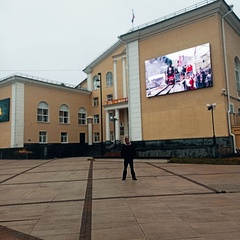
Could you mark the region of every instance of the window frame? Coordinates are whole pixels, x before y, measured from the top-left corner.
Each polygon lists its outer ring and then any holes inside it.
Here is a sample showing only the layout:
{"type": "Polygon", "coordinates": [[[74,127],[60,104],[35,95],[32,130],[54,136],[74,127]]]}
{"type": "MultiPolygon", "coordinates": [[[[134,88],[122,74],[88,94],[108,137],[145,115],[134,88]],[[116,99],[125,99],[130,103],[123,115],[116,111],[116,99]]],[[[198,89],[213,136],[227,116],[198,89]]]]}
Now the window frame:
{"type": "Polygon", "coordinates": [[[69,113],[69,109],[67,105],[66,104],[62,104],[59,109],[59,123],[62,124],[69,124],[70,122],[70,117],[69,119],[70,114],[69,113]]]}
{"type": "Polygon", "coordinates": [[[100,141],[100,133],[98,132],[94,132],[94,136],[93,137],[94,143],[99,143],[100,141]]]}
{"type": "Polygon", "coordinates": [[[93,100],[93,107],[98,107],[99,105],[99,98],[98,97],[94,97],[93,100]]]}
{"type": "Polygon", "coordinates": [[[106,87],[112,87],[113,85],[113,76],[112,72],[108,72],[106,75],[106,87]]]}
{"type": "Polygon", "coordinates": [[[68,143],[68,132],[61,132],[61,142],[62,144],[67,143],[68,143]]]}
{"type": "Polygon", "coordinates": [[[39,131],[39,142],[40,144],[44,144],[48,142],[47,139],[47,131],[39,131]]]}
{"type": "Polygon", "coordinates": [[[99,114],[94,114],[93,119],[93,124],[99,124],[100,120],[99,119],[99,114]]]}
{"type": "Polygon", "coordinates": [[[87,123],[87,113],[85,108],[81,107],[80,109],[79,107],[78,114],[78,124],[81,125],[86,125],[87,123]]]}
{"type": "Polygon", "coordinates": [[[40,123],[49,123],[49,108],[47,103],[43,101],[42,101],[38,104],[37,111],[37,122],[40,123]]]}

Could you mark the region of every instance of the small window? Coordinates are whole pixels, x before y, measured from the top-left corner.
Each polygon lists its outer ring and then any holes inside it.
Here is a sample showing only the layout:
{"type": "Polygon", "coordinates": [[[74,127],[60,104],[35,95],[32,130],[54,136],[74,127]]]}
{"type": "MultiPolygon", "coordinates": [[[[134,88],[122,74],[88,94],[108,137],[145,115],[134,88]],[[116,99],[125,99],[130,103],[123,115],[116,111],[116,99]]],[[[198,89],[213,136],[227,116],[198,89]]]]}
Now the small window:
{"type": "Polygon", "coordinates": [[[47,132],[43,131],[40,131],[39,134],[39,143],[47,143],[47,132]]]}
{"type": "Polygon", "coordinates": [[[95,116],[94,114],[93,122],[94,124],[98,124],[99,122],[99,115],[97,113],[95,116]]]}
{"type": "Polygon", "coordinates": [[[94,141],[95,143],[99,143],[100,141],[100,136],[99,132],[95,132],[94,135],[94,141]]]}
{"type": "Polygon", "coordinates": [[[48,114],[49,116],[48,108],[48,104],[44,102],[40,102],[37,109],[37,121],[40,122],[47,122],[49,121],[48,114]]]}
{"type": "Polygon", "coordinates": [[[114,114],[112,111],[110,112],[109,113],[109,117],[111,124],[113,122],[114,114]]]}
{"type": "Polygon", "coordinates": [[[93,107],[95,107],[99,106],[99,98],[98,97],[94,97],[93,100],[93,107]]]}
{"type": "Polygon", "coordinates": [[[66,132],[61,132],[61,143],[68,143],[68,133],[66,132]]]}
{"type": "Polygon", "coordinates": [[[231,114],[234,113],[234,104],[232,103],[230,103],[230,112],[231,114]]]}
{"type": "Polygon", "coordinates": [[[99,85],[99,78],[96,74],[93,79],[93,90],[94,90],[98,89],[99,85]]]}
{"type": "Polygon", "coordinates": [[[107,101],[112,101],[113,99],[113,94],[108,94],[107,97],[107,101]]]}
{"type": "Polygon", "coordinates": [[[113,84],[113,74],[110,72],[108,72],[106,76],[106,85],[107,87],[111,87],[113,84]]]}
{"type": "Polygon", "coordinates": [[[85,108],[80,108],[78,112],[78,124],[81,125],[86,125],[86,112],[85,108]]]}
{"type": "Polygon", "coordinates": [[[65,105],[61,105],[60,109],[59,110],[59,123],[66,124],[70,123],[69,122],[69,111],[67,106],[65,105]]]}

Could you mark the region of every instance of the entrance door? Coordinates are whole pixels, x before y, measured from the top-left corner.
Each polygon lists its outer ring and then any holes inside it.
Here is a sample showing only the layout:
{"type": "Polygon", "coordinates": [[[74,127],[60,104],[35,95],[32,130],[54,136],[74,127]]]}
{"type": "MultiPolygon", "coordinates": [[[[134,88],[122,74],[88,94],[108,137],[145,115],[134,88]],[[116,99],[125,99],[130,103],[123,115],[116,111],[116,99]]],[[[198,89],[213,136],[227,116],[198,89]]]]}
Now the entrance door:
{"type": "Polygon", "coordinates": [[[85,143],[85,133],[80,133],[79,136],[79,140],[80,144],[84,145],[85,143]]]}

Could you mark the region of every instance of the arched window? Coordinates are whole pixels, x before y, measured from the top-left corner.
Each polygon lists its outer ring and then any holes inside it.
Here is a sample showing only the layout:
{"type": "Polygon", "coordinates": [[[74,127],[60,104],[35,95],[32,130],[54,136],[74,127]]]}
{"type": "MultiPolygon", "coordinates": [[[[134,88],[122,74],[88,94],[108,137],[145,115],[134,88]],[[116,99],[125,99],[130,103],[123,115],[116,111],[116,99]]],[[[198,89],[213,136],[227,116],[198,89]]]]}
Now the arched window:
{"type": "Polygon", "coordinates": [[[38,105],[37,112],[37,121],[40,122],[49,122],[49,108],[47,103],[42,101],[42,103],[41,101],[38,105]]]}
{"type": "Polygon", "coordinates": [[[109,71],[106,75],[106,85],[107,87],[111,87],[113,84],[113,74],[110,72],[109,71]]]}
{"type": "Polygon", "coordinates": [[[78,124],[82,125],[86,125],[86,112],[85,108],[81,107],[78,112],[78,124]]]}
{"type": "Polygon", "coordinates": [[[64,104],[60,106],[59,111],[59,123],[66,124],[70,123],[69,122],[69,110],[67,105],[64,104]]]}
{"type": "Polygon", "coordinates": [[[98,89],[98,87],[100,83],[98,82],[99,78],[96,74],[93,79],[93,90],[94,90],[98,89]]]}
{"type": "Polygon", "coordinates": [[[238,57],[235,57],[234,61],[235,63],[235,76],[237,87],[238,94],[240,97],[240,63],[238,57]]]}

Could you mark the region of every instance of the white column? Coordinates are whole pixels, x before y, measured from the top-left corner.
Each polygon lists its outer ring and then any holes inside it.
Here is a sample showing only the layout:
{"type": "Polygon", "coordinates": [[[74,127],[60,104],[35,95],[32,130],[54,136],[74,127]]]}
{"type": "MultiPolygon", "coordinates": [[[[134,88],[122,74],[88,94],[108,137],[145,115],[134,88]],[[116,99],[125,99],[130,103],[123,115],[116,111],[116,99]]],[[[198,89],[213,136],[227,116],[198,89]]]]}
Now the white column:
{"type": "Polygon", "coordinates": [[[122,58],[122,65],[123,79],[123,97],[126,98],[127,96],[127,90],[126,75],[126,62],[125,58],[122,58]]]}
{"type": "Polygon", "coordinates": [[[16,82],[12,84],[12,98],[10,103],[11,105],[11,147],[23,147],[24,145],[24,91],[25,85],[22,83],[16,82]]]}
{"type": "Polygon", "coordinates": [[[110,141],[110,133],[109,118],[109,111],[106,111],[106,142],[110,141]]]}
{"type": "Polygon", "coordinates": [[[88,126],[88,145],[93,145],[93,117],[89,117],[87,118],[88,126]]]}
{"type": "Polygon", "coordinates": [[[87,89],[90,91],[92,91],[93,85],[91,74],[92,73],[88,73],[87,76],[87,89]]]}
{"type": "Polygon", "coordinates": [[[113,61],[114,67],[113,79],[114,93],[114,99],[117,99],[118,98],[117,93],[117,61],[115,60],[113,61]]]}
{"type": "Polygon", "coordinates": [[[115,121],[115,128],[116,134],[115,132],[117,142],[119,139],[120,141],[120,124],[119,113],[119,109],[116,109],[115,112],[115,117],[119,120],[115,121]]]}

